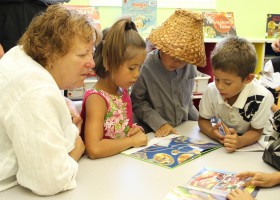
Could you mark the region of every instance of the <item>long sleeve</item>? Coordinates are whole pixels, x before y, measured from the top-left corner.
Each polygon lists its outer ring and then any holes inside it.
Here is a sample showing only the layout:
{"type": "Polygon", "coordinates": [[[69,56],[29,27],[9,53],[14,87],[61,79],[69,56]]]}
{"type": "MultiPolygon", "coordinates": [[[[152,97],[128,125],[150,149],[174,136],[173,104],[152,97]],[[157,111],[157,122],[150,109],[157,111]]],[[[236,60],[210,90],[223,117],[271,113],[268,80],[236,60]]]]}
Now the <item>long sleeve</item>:
{"type": "Polygon", "coordinates": [[[32,96],[31,92],[23,98],[15,106],[12,112],[8,113],[5,122],[8,135],[13,145],[13,149],[17,159],[18,166],[17,179],[19,184],[30,189],[35,193],[42,195],[52,195],[62,191],[72,189],[76,187],[76,183],[75,179],[78,168],[78,163],[67,154],[73,149],[78,130],[71,122],[71,117],[64,100],[58,90],[53,90],[47,86],[46,88],[40,88],[40,91],[34,91],[32,96]]]}
{"type": "Polygon", "coordinates": [[[147,88],[147,84],[142,76],[141,75],[133,87],[131,95],[133,111],[137,118],[139,119],[148,125],[155,131],[160,128],[163,124],[168,123],[168,122],[161,116],[160,111],[155,110],[152,103],[153,101],[157,101],[157,99],[154,99],[153,96],[150,96],[147,88]]]}
{"type": "Polygon", "coordinates": [[[168,71],[163,65],[158,55],[158,50],[155,50],[147,55],[147,57],[142,67],[140,76],[132,89],[131,96],[133,111],[136,117],[148,125],[155,131],[159,129],[163,124],[168,123],[174,127],[189,119],[195,120],[198,116],[198,112],[193,105],[192,96],[195,74],[195,66],[186,64],[183,68],[172,71],[168,71]]]}
{"type": "Polygon", "coordinates": [[[77,162],[70,157],[68,153],[74,148],[76,138],[78,134],[79,130],[72,122],[70,112],[62,95],[56,83],[50,74],[40,65],[27,56],[21,48],[17,46],[7,52],[0,62],[0,89],[1,93],[0,98],[0,181],[0,191],[10,188],[14,185],[19,184],[27,188],[40,195],[52,195],[63,191],[72,189],[76,187],[76,177],[78,166],[77,162]]]}

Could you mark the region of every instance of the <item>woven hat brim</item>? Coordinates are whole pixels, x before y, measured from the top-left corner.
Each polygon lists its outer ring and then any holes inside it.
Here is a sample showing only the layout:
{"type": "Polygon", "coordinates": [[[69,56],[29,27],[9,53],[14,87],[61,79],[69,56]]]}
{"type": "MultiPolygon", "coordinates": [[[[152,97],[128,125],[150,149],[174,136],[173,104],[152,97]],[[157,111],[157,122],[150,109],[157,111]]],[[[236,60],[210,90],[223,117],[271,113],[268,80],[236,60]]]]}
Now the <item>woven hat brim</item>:
{"type": "Polygon", "coordinates": [[[170,56],[175,57],[188,63],[198,66],[206,66],[206,59],[204,43],[203,28],[203,19],[201,14],[191,11],[184,9],[179,9],[172,15],[159,27],[153,30],[147,39],[155,46],[162,51],[170,56]]]}

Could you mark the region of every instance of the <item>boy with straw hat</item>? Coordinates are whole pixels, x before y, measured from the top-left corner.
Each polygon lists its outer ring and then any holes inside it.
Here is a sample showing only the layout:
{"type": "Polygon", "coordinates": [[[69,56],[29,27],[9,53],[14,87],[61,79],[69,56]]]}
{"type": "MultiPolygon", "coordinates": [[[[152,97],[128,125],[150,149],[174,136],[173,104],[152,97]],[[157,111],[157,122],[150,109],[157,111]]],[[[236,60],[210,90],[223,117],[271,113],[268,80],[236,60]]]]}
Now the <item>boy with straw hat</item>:
{"type": "Polygon", "coordinates": [[[201,14],[185,9],[178,9],[159,27],[153,30],[147,39],[157,48],[148,54],[142,68],[140,76],[137,81],[133,86],[131,96],[133,107],[134,116],[136,121],[145,128],[145,131],[154,131],[157,137],[167,136],[171,133],[177,133],[174,127],[187,120],[198,120],[198,112],[193,104],[192,99],[194,80],[196,73],[196,66],[206,66],[206,60],[203,37],[203,19],[201,14]]]}

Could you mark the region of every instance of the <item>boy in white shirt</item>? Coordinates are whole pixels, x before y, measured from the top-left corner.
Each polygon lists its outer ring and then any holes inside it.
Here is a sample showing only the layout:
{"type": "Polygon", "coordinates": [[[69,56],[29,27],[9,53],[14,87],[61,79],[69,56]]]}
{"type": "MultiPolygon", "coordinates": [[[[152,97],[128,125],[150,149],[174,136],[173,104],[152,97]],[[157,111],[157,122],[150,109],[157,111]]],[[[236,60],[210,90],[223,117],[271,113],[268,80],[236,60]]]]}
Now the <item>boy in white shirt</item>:
{"type": "Polygon", "coordinates": [[[236,37],[228,37],[217,44],[211,55],[211,60],[215,81],[209,84],[200,102],[199,109],[199,126],[202,132],[211,138],[222,143],[228,152],[234,152],[235,150],[254,143],[258,141],[263,133],[267,133],[271,130],[271,126],[269,122],[270,112],[274,99],[271,93],[254,79],[254,73],[257,61],[256,51],[254,47],[251,43],[244,39],[236,37]],[[215,118],[220,120],[229,128],[224,135],[218,131],[221,123],[212,126],[211,119],[215,118]]]}

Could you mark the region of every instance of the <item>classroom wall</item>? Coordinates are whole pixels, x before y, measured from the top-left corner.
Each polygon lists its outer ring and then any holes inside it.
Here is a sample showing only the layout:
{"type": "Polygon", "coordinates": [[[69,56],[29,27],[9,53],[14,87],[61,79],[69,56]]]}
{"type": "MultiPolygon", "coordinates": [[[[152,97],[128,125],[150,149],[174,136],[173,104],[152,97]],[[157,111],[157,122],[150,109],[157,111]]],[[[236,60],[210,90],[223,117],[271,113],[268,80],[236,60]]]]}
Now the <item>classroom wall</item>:
{"type": "MultiPolygon", "coordinates": [[[[230,11],[234,12],[235,16],[235,20],[237,32],[239,36],[253,39],[258,38],[265,38],[266,22],[266,18],[267,14],[280,14],[280,1],[270,0],[216,0],[216,9],[210,11],[230,11]]],[[[110,26],[117,18],[121,16],[121,7],[99,7],[98,9],[100,13],[101,19],[101,24],[102,28],[110,26]]],[[[174,12],[174,8],[158,8],[158,16],[157,25],[159,25],[174,12]]],[[[89,0],[73,0],[68,4],[77,5],[89,5],[89,0]]],[[[198,11],[204,11],[202,10],[195,10],[198,11]]]]}

